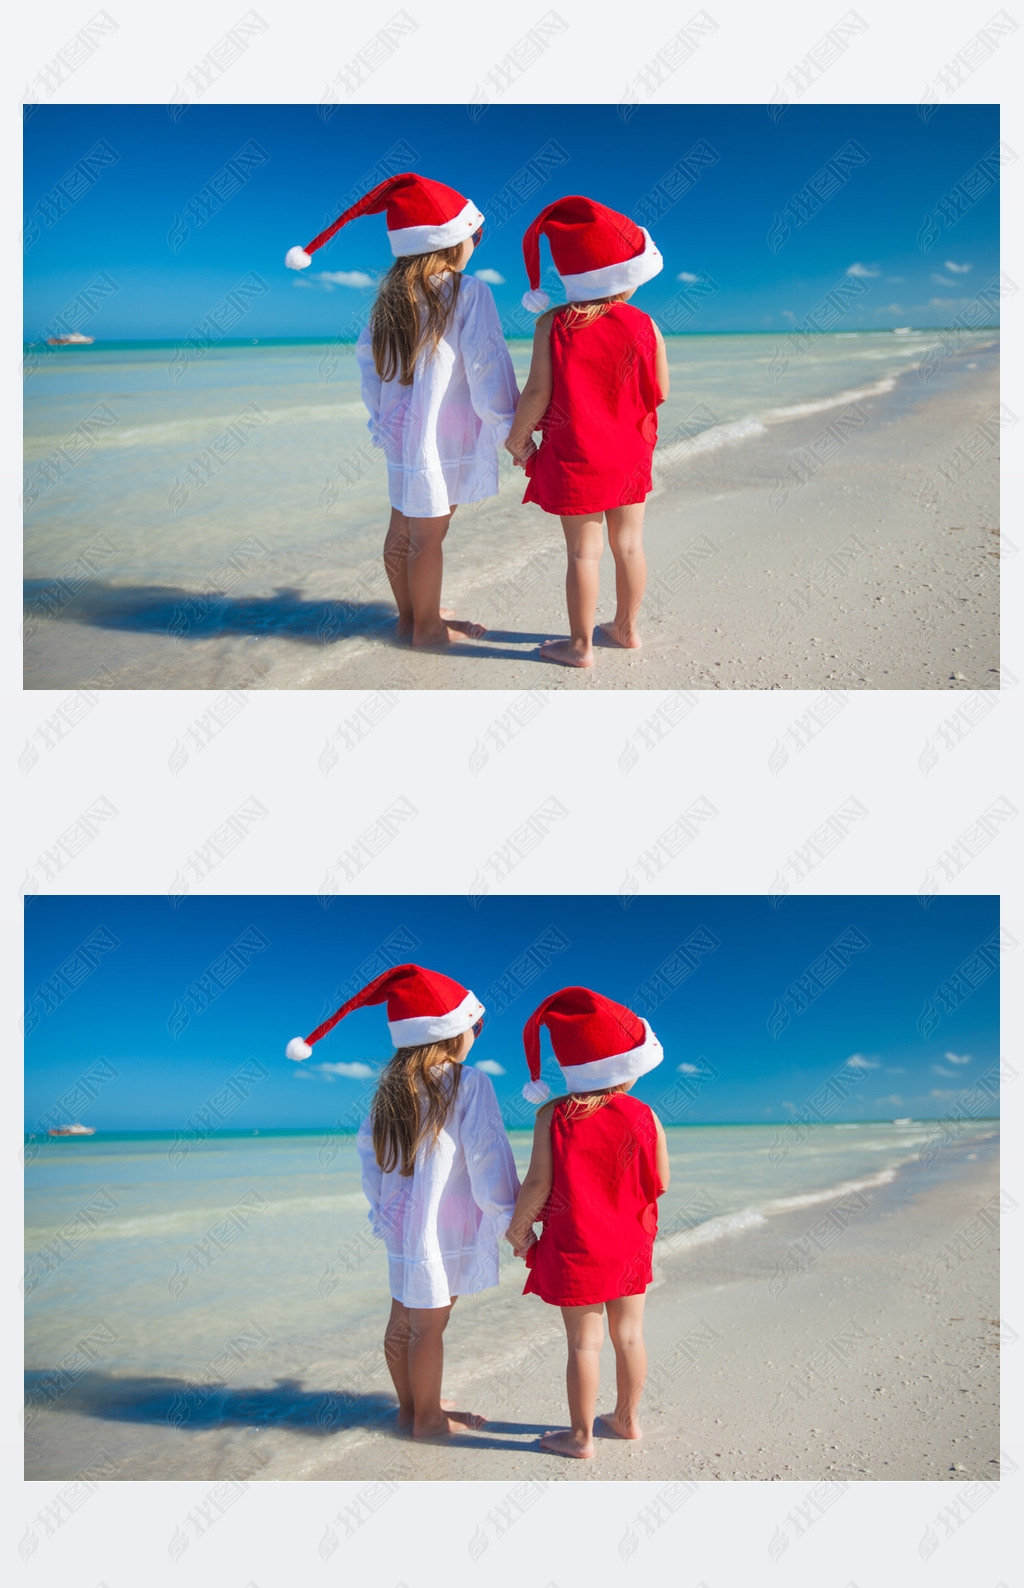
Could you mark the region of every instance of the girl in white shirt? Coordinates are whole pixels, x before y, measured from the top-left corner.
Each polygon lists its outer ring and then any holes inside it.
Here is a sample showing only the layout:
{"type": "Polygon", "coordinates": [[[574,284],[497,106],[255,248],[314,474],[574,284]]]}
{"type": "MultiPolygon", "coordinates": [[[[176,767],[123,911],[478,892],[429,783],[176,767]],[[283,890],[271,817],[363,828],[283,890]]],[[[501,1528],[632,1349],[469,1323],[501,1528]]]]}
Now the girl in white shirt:
{"type": "Polygon", "coordinates": [[[493,1085],[486,1073],[463,1065],[483,1019],[473,1028],[447,1041],[399,1049],[382,1074],[371,1112],[357,1139],[372,1227],[387,1247],[392,1301],[385,1337],[385,1357],[399,1400],[398,1425],[410,1427],[415,1437],[456,1431],[455,1424],[481,1425],[483,1418],[452,1410],[451,1403],[440,1400],[443,1364],[443,1334],[458,1294],[473,1294],[498,1285],[498,1246],[511,1219],[519,1184],[493,1085]]]}
{"type": "Polygon", "coordinates": [[[357,1143],[371,1226],[387,1249],[392,1302],[384,1342],[386,1360],[399,1401],[398,1422],[416,1437],[444,1435],[483,1423],[474,1413],[458,1412],[441,1399],[443,1335],[456,1298],[498,1285],[498,1246],[511,1219],[520,1186],[494,1088],[487,1074],[464,1063],[483,1024],[484,1005],[456,981],[413,964],[386,970],[306,1038],[289,1042],[287,1056],[300,1061],[353,1008],[387,1001],[389,1031],[397,1052],[382,1072],[369,1115],[358,1133],[357,1143]]]}
{"type": "Polygon", "coordinates": [[[498,491],[498,452],[509,430],[519,394],[492,293],[483,280],[462,275],[482,237],[484,217],[474,204],[450,188],[410,172],[384,180],[306,248],[289,250],[287,263],[302,269],[312,253],[352,218],[386,209],[388,236],[395,262],[381,281],[369,324],[357,341],[356,354],[373,442],[384,450],[388,471],[391,516],[384,547],[384,566],[398,607],[398,631],[418,647],[445,644],[466,635],[478,638],[485,630],[441,609],[442,545],[456,504],[481,501],[498,491]]]}

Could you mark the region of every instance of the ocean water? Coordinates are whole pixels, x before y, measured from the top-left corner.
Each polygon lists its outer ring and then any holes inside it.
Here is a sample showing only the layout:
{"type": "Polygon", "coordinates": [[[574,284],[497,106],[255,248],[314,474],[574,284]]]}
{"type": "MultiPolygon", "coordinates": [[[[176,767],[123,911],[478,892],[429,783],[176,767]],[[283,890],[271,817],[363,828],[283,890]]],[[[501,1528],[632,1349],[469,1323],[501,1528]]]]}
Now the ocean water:
{"type": "MultiPolygon", "coordinates": [[[[30,599],[68,571],[88,548],[93,581],[126,597],[163,588],[171,609],[191,592],[225,591],[265,599],[277,594],[341,600],[363,592],[383,600],[390,596],[377,565],[388,511],[383,462],[368,440],[352,344],[316,342],[219,344],[186,359],[173,344],[113,343],[76,348],[27,350],[25,401],[25,568],[30,599]]],[[[944,346],[940,332],[825,333],[809,340],[752,334],[668,337],[672,392],[660,413],[659,472],[677,469],[708,446],[737,446],[776,422],[887,392],[944,346]]],[[[455,518],[451,539],[495,507],[512,507],[522,494],[523,476],[504,458],[498,502],[455,518]]],[[[529,342],[509,343],[520,384],[529,366],[529,342]]],[[[500,563],[505,538],[482,537],[479,554],[500,563]]],[[[995,344],[995,332],[978,332],[968,345],[982,352],[995,344]]],[[[266,600],[266,623],[281,627],[281,604],[266,600]]],[[[247,632],[259,631],[260,607],[247,614],[247,632]]]]}
{"type": "MultiPolygon", "coordinates": [[[[26,1152],[26,1354],[30,1394],[84,1412],[99,1411],[119,1384],[207,1388],[240,1372],[245,1385],[318,1384],[310,1416],[331,1384],[360,1377],[387,1397],[378,1338],[389,1305],[385,1252],[369,1232],[353,1136],[311,1131],[212,1136],[187,1148],[171,1135],[112,1135],[31,1142],[26,1152]],[[95,1363],[48,1399],[50,1376],[84,1339],[95,1363]],[[233,1343],[248,1340],[241,1369],[233,1343]]],[[[670,1127],[668,1133],[673,1183],[662,1201],[656,1263],[685,1261],[687,1246],[716,1241],[727,1266],[729,1236],[796,1207],[811,1207],[845,1190],[883,1186],[939,1137],[935,1124],[823,1124],[805,1135],[769,1126],[670,1127]]],[[[515,1346],[503,1311],[482,1312],[477,1344],[496,1360],[515,1346]]],[[[496,1296],[513,1301],[523,1282],[523,1267],[508,1254],[496,1296]]],[[[518,1130],[510,1136],[521,1177],[529,1160],[530,1133],[518,1130]]],[[[997,1128],[991,1120],[968,1124],[959,1142],[992,1138],[997,1128]]],[[[165,1418],[174,1399],[170,1389],[159,1404],[165,1418]]]]}

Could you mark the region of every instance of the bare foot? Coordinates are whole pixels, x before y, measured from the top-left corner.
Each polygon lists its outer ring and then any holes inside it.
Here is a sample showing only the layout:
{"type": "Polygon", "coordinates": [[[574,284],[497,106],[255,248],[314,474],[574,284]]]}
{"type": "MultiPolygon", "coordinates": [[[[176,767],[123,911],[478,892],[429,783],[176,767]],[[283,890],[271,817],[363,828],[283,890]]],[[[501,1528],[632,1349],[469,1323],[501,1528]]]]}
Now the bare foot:
{"type": "Polygon", "coordinates": [[[541,1449],[560,1455],[581,1459],[592,1459],[594,1455],[592,1440],[585,1440],[570,1430],[549,1432],[540,1437],[539,1444],[541,1449]]]}
{"type": "MultiPolygon", "coordinates": [[[[442,1410],[437,1418],[425,1419],[417,1419],[413,1426],[413,1438],[443,1438],[462,1432],[466,1428],[479,1429],[485,1425],[487,1419],[474,1413],[442,1410]]],[[[450,1403],[443,1403],[450,1407],[450,1403]]]]}
{"type": "Polygon", "coordinates": [[[637,628],[619,624],[615,621],[597,625],[597,633],[605,643],[624,648],[634,649],[643,646],[637,628]]]}
{"type": "MultiPolygon", "coordinates": [[[[413,630],[413,617],[403,618],[402,613],[398,613],[397,635],[400,640],[407,640],[413,630]]],[[[447,619],[456,617],[456,607],[442,607],[437,617],[447,619]]]]}
{"type": "Polygon", "coordinates": [[[457,620],[450,623],[441,622],[434,628],[420,630],[413,635],[412,643],[414,648],[429,648],[442,646],[456,642],[463,637],[478,639],[487,633],[484,626],[465,620],[457,620]]]}
{"type": "Polygon", "coordinates": [[[595,1433],[603,1437],[613,1437],[636,1441],[642,1437],[642,1431],[636,1418],[614,1412],[605,1416],[596,1417],[594,1427],[595,1433]]]}
{"type": "Polygon", "coordinates": [[[592,650],[579,651],[572,640],[564,641],[546,641],[540,645],[538,655],[541,660],[579,668],[591,668],[594,664],[592,650]]]}
{"type": "MultiPolygon", "coordinates": [[[[450,1411],[450,1420],[455,1423],[459,1423],[472,1428],[478,1429],[486,1425],[487,1419],[482,1415],[468,1412],[450,1411]]],[[[452,1403],[441,1403],[447,1407],[452,1403]]]]}
{"type": "MultiPolygon", "coordinates": [[[[411,1428],[415,1420],[414,1407],[410,1404],[408,1408],[399,1406],[397,1416],[397,1427],[402,1428],[411,1428]]],[[[442,1398],[439,1403],[442,1411],[452,1411],[455,1405],[453,1401],[442,1398]]]]}

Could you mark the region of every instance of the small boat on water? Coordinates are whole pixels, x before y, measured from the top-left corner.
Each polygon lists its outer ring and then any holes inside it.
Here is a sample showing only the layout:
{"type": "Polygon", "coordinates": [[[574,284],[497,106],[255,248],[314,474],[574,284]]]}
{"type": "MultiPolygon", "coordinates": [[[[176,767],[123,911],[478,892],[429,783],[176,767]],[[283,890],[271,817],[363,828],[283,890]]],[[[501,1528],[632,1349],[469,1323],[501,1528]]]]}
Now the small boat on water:
{"type": "Polygon", "coordinates": [[[48,1136],[55,1137],[85,1135],[90,1136],[95,1133],[94,1128],[77,1123],[63,1127],[56,1127],[48,1129],[48,1136]]]}
{"type": "Polygon", "coordinates": [[[77,332],[73,332],[66,335],[47,338],[47,345],[53,346],[76,345],[90,345],[94,343],[94,338],[77,332]]]}

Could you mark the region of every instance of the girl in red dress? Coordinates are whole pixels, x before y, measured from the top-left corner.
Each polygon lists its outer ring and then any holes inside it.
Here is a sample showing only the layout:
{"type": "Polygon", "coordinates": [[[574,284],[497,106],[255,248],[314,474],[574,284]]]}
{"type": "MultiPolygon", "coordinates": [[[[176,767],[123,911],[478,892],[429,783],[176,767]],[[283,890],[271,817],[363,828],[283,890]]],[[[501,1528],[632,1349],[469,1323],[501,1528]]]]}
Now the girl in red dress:
{"type": "Polygon", "coordinates": [[[662,1049],[649,1024],[624,1007],[586,988],[570,987],[553,994],[537,1008],[523,1031],[531,1082],[523,1091],[530,1101],[541,1101],[549,1090],[540,1080],[540,1025],[546,1025],[569,1093],[539,1109],[531,1161],[506,1237],[530,1269],[524,1291],[561,1308],[568,1344],[567,1385],[571,1429],[544,1434],[539,1444],[548,1451],[576,1458],[592,1459],[604,1310],[616,1357],[617,1398],[614,1412],[596,1420],[596,1432],[607,1437],[639,1439],[638,1405],[647,1369],[642,1329],[645,1288],[652,1280],[651,1257],[657,1226],[657,1200],[669,1184],[668,1151],[663,1127],[649,1106],[625,1095],[638,1077],[662,1062],[662,1049]],[[544,1227],[538,1239],[531,1226],[539,1219],[544,1227]]]}
{"type": "Polygon", "coordinates": [[[638,615],[646,580],[642,533],[645,499],[651,488],[651,461],[657,436],[656,410],[670,390],[664,338],[650,317],[626,303],[635,288],[662,270],[662,258],[649,234],[626,217],[584,196],[571,196],[550,204],[530,226],[522,244],[531,288],[522,301],[532,312],[547,306],[547,296],[539,291],[539,237],[546,234],[568,302],[543,315],[536,328],[531,370],[505,445],[529,477],[524,499],[560,516],[567,546],[567,600],[571,639],[543,643],[541,659],[578,667],[591,667],[605,517],[616,572],[616,614],[598,630],[606,644],[639,648],[638,615]],[[544,437],[538,450],[531,435],[538,427],[544,437]]]}

